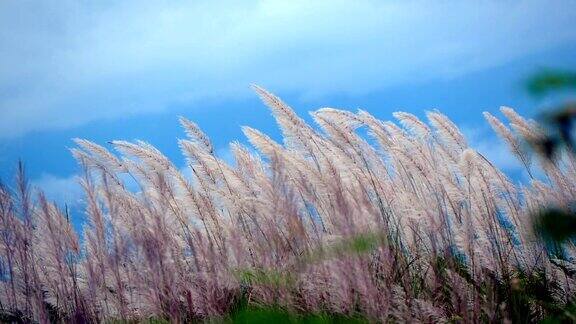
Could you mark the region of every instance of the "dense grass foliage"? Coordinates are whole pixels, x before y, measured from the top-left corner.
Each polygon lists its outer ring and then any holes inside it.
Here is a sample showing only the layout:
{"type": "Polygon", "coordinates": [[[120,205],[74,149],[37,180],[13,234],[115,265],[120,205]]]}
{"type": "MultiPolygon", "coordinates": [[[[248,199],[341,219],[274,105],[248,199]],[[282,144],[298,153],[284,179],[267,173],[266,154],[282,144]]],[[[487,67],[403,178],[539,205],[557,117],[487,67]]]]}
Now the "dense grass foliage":
{"type": "Polygon", "coordinates": [[[508,320],[523,322],[552,318],[573,318],[570,309],[575,287],[574,243],[569,234],[560,243],[539,234],[537,216],[543,208],[554,207],[558,214],[573,213],[576,190],[576,161],[570,151],[553,161],[530,155],[524,144],[543,137],[543,130],[533,121],[524,119],[509,108],[502,109],[509,126],[486,112],[485,117],[533,177],[529,184],[516,185],[482,155],[470,148],[457,127],[440,112],[427,112],[428,124],[409,113],[394,113],[399,124],[381,121],[364,111],[356,113],[326,108],[311,113],[321,130],[310,127],[283,102],[261,88],[255,89],[274,114],[285,138],[282,144],[247,126],[243,130],[259,154],[235,142],[231,146],[236,165],[227,164],[215,155],[211,142],[193,122],[181,119],[188,138],[178,141],[193,176],[188,177],[155,148],[144,142],[113,141],[116,154],[97,144],[79,139],[73,153],[84,170],[81,183],[84,188],[87,220],[81,245],[66,216],[40,193],[32,195],[21,171],[17,189],[0,188],[0,305],[5,317],[39,321],[102,322],[143,320],[252,322],[263,318],[317,323],[345,321],[498,322],[508,320]],[[374,142],[358,134],[357,129],[366,127],[374,142]]]}

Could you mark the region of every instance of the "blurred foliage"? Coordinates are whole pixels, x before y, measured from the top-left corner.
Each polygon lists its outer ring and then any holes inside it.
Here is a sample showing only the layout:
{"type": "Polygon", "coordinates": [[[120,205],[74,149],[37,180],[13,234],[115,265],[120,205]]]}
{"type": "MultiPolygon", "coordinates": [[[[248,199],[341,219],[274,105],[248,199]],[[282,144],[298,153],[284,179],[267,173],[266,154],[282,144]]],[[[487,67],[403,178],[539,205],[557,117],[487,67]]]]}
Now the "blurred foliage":
{"type": "Polygon", "coordinates": [[[346,238],[340,239],[335,242],[324,245],[310,252],[303,257],[303,263],[312,263],[334,258],[337,258],[346,255],[360,255],[369,253],[376,249],[383,244],[384,244],[385,238],[381,233],[369,232],[365,233],[359,233],[346,238]]]}
{"type": "Polygon", "coordinates": [[[576,304],[570,304],[557,314],[552,315],[541,321],[542,324],[546,324],[567,323],[576,323],[576,304]]]}
{"type": "MultiPolygon", "coordinates": [[[[547,133],[541,138],[534,140],[530,143],[535,152],[554,162],[557,157],[561,156],[563,150],[568,154],[576,154],[574,142],[572,135],[576,118],[576,101],[572,99],[553,107],[549,107],[545,112],[541,114],[541,119],[547,133]]],[[[564,90],[576,90],[576,72],[570,71],[548,69],[535,74],[526,81],[526,90],[531,94],[537,96],[552,95],[564,90]]],[[[540,216],[551,219],[555,219],[559,216],[557,210],[552,210],[548,213],[544,212],[540,216]]],[[[541,222],[544,227],[550,222],[544,219],[541,222]]]]}
{"type": "Polygon", "coordinates": [[[576,87],[576,72],[560,70],[545,70],[535,74],[526,81],[526,88],[529,93],[535,96],[543,96],[555,92],[576,87]]]}
{"type": "MultiPolygon", "coordinates": [[[[536,152],[553,162],[565,151],[566,154],[576,154],[572,134],[576,117],[576,101],[569,101],[549,109],[541,117],[548,133],[542,138],[530,143],[536,152]]],[[[535,224],[536,230],[542,237],[550,241],[559,243],[563,242],[576,234],[576,216],[572,210],[563,210],[553,207],[538,212],[535,224]]],[[[536,96],[549,95],[562,90],[576,89],[576,72],[557,70],[545,70],[534,75],[528,79],[526,87],[528,92],[536,96]]]]}
{"type": "MultiPolygon", "coordinates": [[[[300,265],[306,266],[310,264],[344,256],[355,255],[360,255],[369,253],[378,248],[383,242],[383,237],[380,233],[360,233],[347,238],[337,240],[337,241],[320,247],[305,254],[300,259],[300,265]]],[[[232,271],[235,278],[242,284],[246,286],[257,285],[261,285],[275,287],[289,287],[295,285],[295,278],[294,273],[274,269],[254,268],[239,268],[232,271]]]]}
{"type": "Polygon", "coordinates": [[[550,207],[552,208],[541,211],[537,218],[537,222],[535,223],[537,232],[547,239],[549,239],[558,242],[564,242],[575,234],[576,234],[576,215],[572,212],[550,207]]]}
{"type": "MultiPolygon", "coordinates": [[[[572,136],[576,114],[576,102],[573,98],[565,102],[549,108],[540,116],[547,132],[543,137],[531,143],[533,150],[553,163],[564,154],[576,154],[574,140],[572,136]]],[[[576,215],[573,208],[563,209],[551,206],[534,215],[535,220],[534,224],[535,230],[546,243],[550,245],[549,254],[554,257],[551,261],[569,275],[572,269],[568,269],[563,263],[565,258],[561,245],[576,236],[576,215]]],[[[513,290],[512,298],[508,303],[515,304],[513,309],[522,310],[524,304],[535,302],[547,308],[551,316],[542,322],[547,323],[576,323],[576,305],[572,304],[564,307],[556,307],[551,296],[555,287],[549,287],[544,277],[542,278],[520,278],[518,288],[513,290]]],[[[532,96],[539,97],[557,94],[567,90],[576,90],[576,72],[559,70],[545,70],[532,76],[527,80],[526,89],[532,96]]],[[[511,316],[518,320],[522,320],[522,312],[511,316]]]]}
{"type": "Polygon", "coordinates": [[[295,279],[291,273],[284,273],[274,269],[238,269],[234,271],[233,270],[233,274],[241,284],[248,286],[256,284],[261,285],[275,287],[282,287],[289,286],[293,284],[295,279]]]}
{"type": "MultiPolygon", "coordinates": [[[[146,318],[135,320],[137,319],[130,320],[126,320],[116,319],[104,321],[105,324],[159,324],[168,324],[171,322],[168,320],[163,318],[155,317],[149,317],[151,318],[146,318]]],[[[51,322],[52,323],[59,323],[61,322],[55,321],[51,322]]],[[[74,323],[84,323],[82,322],[71,322],[74,323]]]]}
{"type": "MultiPolygon", "coordinates": [[[[572,100],[559,105],[555,107],[548,108],[546,112],[542,114],[541,119],[546,127],[548,132],[546,136],[531,143],[535,151],[543,155],[548,159],[553,160],[560,155],[561,152],[564,148],[574,154],[574,140],[572,137],[573,128],[576,117],[576,102],[572,100]]],[[[576,72],[570,71],[548,69],[535,74],[526,81],[526,90],[532,95],[536,97],[541,97],[549,95],[553,95],[566,90],[576,90],[576,72]]]]}
{"type": "Polygon", "coordinates": [[[253,323],[257,324],[280,323],[291,323],[295,324],[299,323],[314,324],[348,323],[357,324],[372,323],[373,321],[359,315],[349,315],[329,313],[303,313],[296,310],[288,310],[278,305],[268,306],[259,306],[250,303],[247,296],[245,294],[242,298],[238,299],[228,314],[222,316],[207,319],[204,323],[213,323],[218,324],[223,323],[228,324],[253,323]]]}
{"type": "Polygon", "coordinates": [[[317,324],[340,323],[355,323],[359,324],[364,323],[369,323],[368,320],[358,317],[351,317],[339,314],[299,314],[279,308],[268,307],[264,308],[252,307],[244,307],[235,312],[228,318],[221,322],[226,323],[252,323],[256,324],[281,323],[298,323],[317,324]]]}
{"type": "Polygon", "coordinates": [[[547,126],[548,133],[545,137],[534,143],[533,143],[536,150],[550,160],[555,160],[561,153],[563,149],[572,154],[576,153],[574,150],[574,139],[572,136],[574,126],[574,122],[576,119],[576,102],[567,102],[543,114],[541,119],[543,120],[545,126],[547,126]]]}

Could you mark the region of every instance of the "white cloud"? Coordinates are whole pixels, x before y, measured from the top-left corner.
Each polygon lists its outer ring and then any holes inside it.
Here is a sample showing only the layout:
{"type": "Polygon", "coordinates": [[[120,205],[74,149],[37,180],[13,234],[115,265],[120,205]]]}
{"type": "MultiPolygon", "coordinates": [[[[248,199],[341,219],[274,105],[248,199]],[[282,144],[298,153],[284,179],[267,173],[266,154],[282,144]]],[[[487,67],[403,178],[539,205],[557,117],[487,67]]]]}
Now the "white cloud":
{"type": "Polygon", "coordinates": [[[0,138],[15,137],[31,131],[75,126],[94,120],[162,110],[173,104],[210,98],[227,99],[251,95],[247,85],[256,82],[279,92],[293,92],[307,97],[337,93],[358,94],[397,84],[454,77],[472,71],[500,64],[518,57],[576,40],[576,29],[572,28],[576,15],[574,2],[533,0],[519,2],[494,0],[475,2],[449,1],[318,1],[207,2],[127,1],[116,4],[91,4],[81,1],[69,0],[45,5],[35,2],[17,1],[0,3],[0,138]]]}
{"type": "Polygon", "coordinates": [[[65,204],[69,206],[78,206],[81,202],[83,195],[83,191],[77,176],[73,175],[68,177],[59,177],[49,174],[44,174],[39,178],[32,181],[32,185],[45,193],[48,200],[55,202],[62,208],[65,204]]]}

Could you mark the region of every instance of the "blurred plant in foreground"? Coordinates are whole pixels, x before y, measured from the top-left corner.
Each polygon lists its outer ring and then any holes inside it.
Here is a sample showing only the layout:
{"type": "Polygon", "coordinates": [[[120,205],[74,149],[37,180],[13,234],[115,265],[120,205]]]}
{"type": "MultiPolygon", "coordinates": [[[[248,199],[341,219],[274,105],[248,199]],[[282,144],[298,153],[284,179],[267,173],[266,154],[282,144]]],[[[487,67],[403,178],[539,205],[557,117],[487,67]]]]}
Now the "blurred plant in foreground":
{"type": "MultiPolygon", "coordinates": [[[[567,99],[553,107],[547,107],[545,112],[541,114],[544,127],[540,134],[529,141],[535,152],[552,163],[557,163],[558,158],[564,155],[576,156],[575,145],[573,135],[576,117],[576,99],[572,97],[567,99]]],[[[535,224],[542,235],[551,241],[562,242],[574,237],[576,233],[576,202],[573,202],[571,207],[565,210],[559,209],[554,206],[539,211],[536,217],[540,219],[535,224]]],[[[576,72],[557,70],[545,70],[534,75],[526,82],[526,87],[529,93],[536,97],[552,96],[558,93],[576,90],[576,72]]],[[[576,168],[571,165],[566,167],[576,168]]]]}

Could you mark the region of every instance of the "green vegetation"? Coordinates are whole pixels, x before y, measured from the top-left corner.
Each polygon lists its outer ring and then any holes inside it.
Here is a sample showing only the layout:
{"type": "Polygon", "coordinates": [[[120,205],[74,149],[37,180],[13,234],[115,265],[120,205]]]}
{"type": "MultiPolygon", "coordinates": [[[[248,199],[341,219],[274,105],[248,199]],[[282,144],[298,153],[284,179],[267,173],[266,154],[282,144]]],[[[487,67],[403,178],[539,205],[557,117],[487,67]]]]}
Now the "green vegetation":
{"type": "Polygon", "coordinates": [[[530,77],[526,83],[526,88],[531,95],[538,96],[542,96],[564,90],[576,88],[576,72],[561,70],[548,69],[535,74],[531,77],[530,77]]]}

